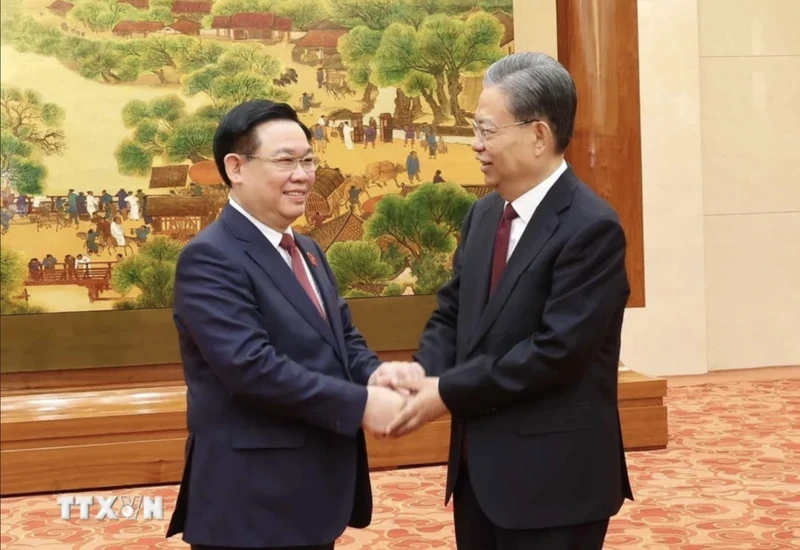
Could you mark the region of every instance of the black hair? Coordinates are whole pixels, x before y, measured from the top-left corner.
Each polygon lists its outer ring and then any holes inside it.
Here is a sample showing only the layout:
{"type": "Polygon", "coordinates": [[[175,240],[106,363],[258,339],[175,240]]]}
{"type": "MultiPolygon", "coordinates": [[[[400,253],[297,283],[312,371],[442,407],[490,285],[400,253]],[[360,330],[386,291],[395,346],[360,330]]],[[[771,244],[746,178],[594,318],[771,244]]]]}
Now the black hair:
{"type": "Polygon", "coordinates": [[[312,136],[311,132],[300,120],[295,110],[286,103],[276,103],[272,101],[256,99],[244,102],[233,108],[223,116],[214,135],[213,146],[213,152],[216,165],[220,175],[228,187],[232,186],[225,169],[224,160],[227,155],[233,153],[244,155],[254,155],[260,145],[255,129],[262,124],[274,120],[286,120],[296,122],[301,128],[310,142],[312,136]]]}

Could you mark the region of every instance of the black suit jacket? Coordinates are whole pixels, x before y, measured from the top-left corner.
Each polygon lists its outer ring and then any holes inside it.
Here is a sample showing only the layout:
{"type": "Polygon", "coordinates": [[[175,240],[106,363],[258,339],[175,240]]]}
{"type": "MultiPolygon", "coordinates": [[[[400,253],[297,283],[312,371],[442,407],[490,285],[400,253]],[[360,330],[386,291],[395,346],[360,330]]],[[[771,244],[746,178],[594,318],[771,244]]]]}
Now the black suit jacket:
{"type": "Polygon", "coordinates": [[[176,271],[174,314],[187,386],[188,437],[186,463],[178,500],[167,535],[183,532],[185,542],[212,546],[257,547],[316,545],[334,541],[349,525],[362,528],[370,523],[372,504],[365,440],[360,426],[367,398],[366,382],[379,363],[352,324],[348,307],[338,293],[333,275],[321,249],[307,237],[295,235],[303,255],[313,254],[317,265],[308,264],[323,299],[329,322],[325,321],[301,287],[284,258],[250,221],[228,204],[219,219],[196,236],[182,251],[176,271]]]}
{"type": "Polygon", "coordinates": [[[465,446],[474,492],[484,512],[496,525],[509,529],[533,529],[577,524],[610,517],[620,509],[624,497],[632,497],[622,445],[617,400],[618,365],[623,314],[630,291],[625,268],[625,236],[613,209],[578,179],[569,168],[552,187],[534,213],[510,259],[496,290],[488,296],[495,234],[505,203],[495,192],[475,203],[463,222],[460,242],[454,260],[454,277],[438,292],[438,306],[427,325],[415,357],[429,374],[440,375],[439,392],[453,417],[446,501],[452,494],[465,446]]]}

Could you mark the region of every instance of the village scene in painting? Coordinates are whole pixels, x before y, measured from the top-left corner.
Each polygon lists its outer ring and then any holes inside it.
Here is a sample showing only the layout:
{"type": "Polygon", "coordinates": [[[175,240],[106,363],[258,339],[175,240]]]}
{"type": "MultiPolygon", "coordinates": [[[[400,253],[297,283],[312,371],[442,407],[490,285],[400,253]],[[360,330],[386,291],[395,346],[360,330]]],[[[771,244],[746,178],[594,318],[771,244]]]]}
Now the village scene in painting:
{"type": "Polygon", "coordinates": [[[472,122],[486,67],[514,49],[512,0],[1,0],[0,82],[1,162],[0,312],[5,315],[171,307],[175,265],[182,246],[217,217],[229,197],[213,162],[212,139],[219,119],[231,107],[247,99],[262,98],[290,103],[313,133],[313,147],[321,162],[304,214],[292,228],[311,237],[323,248],[346,298],[433,294],[448,279],[462,219],[473,202],[488,192],[471,148],[472,122]]]}

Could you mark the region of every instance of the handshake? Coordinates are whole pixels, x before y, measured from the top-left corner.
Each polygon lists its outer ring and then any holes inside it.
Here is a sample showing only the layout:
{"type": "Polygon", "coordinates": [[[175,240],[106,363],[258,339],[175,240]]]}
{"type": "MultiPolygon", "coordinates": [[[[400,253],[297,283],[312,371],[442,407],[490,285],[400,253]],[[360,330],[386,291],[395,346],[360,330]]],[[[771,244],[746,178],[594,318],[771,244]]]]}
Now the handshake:
{"type": "Polygon", "coordinates": [[[377,437],[398,437],[412,432],[421,427],[426,423],[446,413],[447,409],[441,399],[438,389],[438,378],[426,377],[424,369],[420,364],[411,362],[383,362],[369,379],[367,387],[368,397],[362,423],[363,428],[377,437]]]}

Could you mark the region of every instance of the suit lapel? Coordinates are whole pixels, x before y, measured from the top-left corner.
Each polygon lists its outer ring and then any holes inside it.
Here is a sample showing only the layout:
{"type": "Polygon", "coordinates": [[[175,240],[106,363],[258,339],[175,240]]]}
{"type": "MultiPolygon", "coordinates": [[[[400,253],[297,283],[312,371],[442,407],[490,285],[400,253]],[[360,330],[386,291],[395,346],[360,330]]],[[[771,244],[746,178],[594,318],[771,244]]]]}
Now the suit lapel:
{"type": "Polygon", "coordinates": [[[461,302],[465,308],[464,315],[465,326],[475,328],[478,324],[487,302],[490,283],[492,259],[492,253],[496,231],[503,210],[504,202],[499,196],[495,194],[494,201],[485,208],[479,217],[474,220],[469,235],[470,241],[466,246],[462,268],[462,286],[471,298],[461,302]]]}
{"type": "Polygon", "coordinates": [[[253,224],[228,204],[224,209],[221,216],[226,223],[233,231],[236,237],[244,242],[245,253],[252,258],[255,262],[270,278],[275,286],[295,308],[320,334],[332,347],[335,351],[340,352],[340,348],[328,323],[320,314],[297,280],[293,272],[281,255],[253,224]]]}
{"type": "MultiPolygon", "coordinates": [[[[314,261],[308,261],[309,269],[316,283],[318,289],[323,300],[323,305],[328,317],[329,325],[333,332],[338,346],[337,350],[345,366],[347,366],[347,356],[340,310],[338,302],[338,297],[324,269],[319,263],[322,259],[314,257],[314,261]]],[[[315,247],[307,237],[295,234],[297,245],[304,257],[308,259],[313,256],[309,251],[315,247]]],[[[345,368],[349,378],[350,374],[349,369],[345,368]]]]}
{"type": "MultiPolygon", "coordinates": [[[[520,276],[535,260],[539,253],[555,231],[559,223],[558,214],[569,206],[575,184],[575,177],[569,168],[553,186],[536,209],[525,229],[507,264],[496,289],[490,296],[470,342],[468,353],[472,351],[491,327],[510,296],[520,276]]],[[[492,240],[487,249],[493,251],[495,231],[491,231],[492,240]]],[[[488,279],[484,286],[488,293],[488,279]]],[[[491,260],[491,254],[485,254],[491,260]]]]}

